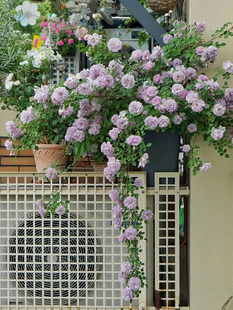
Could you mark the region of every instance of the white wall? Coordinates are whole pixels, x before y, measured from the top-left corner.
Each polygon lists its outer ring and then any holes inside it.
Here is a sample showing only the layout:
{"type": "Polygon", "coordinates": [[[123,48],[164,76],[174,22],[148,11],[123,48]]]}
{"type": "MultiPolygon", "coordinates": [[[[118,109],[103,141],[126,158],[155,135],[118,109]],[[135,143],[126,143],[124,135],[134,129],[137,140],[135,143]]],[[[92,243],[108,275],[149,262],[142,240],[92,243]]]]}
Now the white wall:
{"type": "MultiPolygon", "coordinates": [[[[221,310],[224,303],[233,293],[233,189],[233,151],[229,160],[219,156],[214,150],[209,148],[203,141],[199,141],[201,146],[201,156],[203,160],[212,162],[212,168],[210,172],[206,174],[200,173],[195,177],[191,176],[191,190],[189,216],[189,227],[190,283],[190,310],[221,310]]],[[[196,21],[205,21],[207,26],[207,35],[219,28],[226,22],[233,21],[233,0],[189,0],[188,16],[188,20],[191,24],[196,21]]],[[[228,59],[233,62],[233,55],[232,51],[233,41],[231,38],[227,47],[220,51],[218,63],[220,64],[228,59]]],[[[233,80],[230,86],[233,87],[233,80]]]]}

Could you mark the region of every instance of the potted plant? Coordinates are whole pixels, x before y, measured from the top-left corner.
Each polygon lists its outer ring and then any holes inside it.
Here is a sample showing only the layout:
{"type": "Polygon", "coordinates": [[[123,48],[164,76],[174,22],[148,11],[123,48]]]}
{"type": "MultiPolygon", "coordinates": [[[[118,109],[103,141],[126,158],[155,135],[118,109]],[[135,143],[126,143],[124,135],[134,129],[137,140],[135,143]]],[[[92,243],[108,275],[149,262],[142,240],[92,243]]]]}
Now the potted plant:
{"type": "MultiPolygon", "coordinates": [[[[227,23],[219,30],[215,32],[209,41],[204,41],[202,34],[205,29],[205,23],[200,22],[190,26],[183,23],[176,23],[173,30],[164,36],[165,47],[155,46],[152,51],[135,50],[127,58],[121,54],[122,42],[117,38],[109,39],[96,33],[86,35],[87,47],[81,46],[81,50],[86,52],[93,63],[90,69],[84,69],[77,75],[72,75],[65,81],[64,85],[54,89],[46,88],[37,89],[34,104],[29,107],[30,116],[27,123],[21,113],[10,132],[13,148],[19,149],[29,145],[36,148],[36,141],[46,136],[54,142],[65,140],[67,144],[67,152],[74,151],[74,160],[91,152],[100,162],[107,159],[107,167],[102,171],[109,182],[114,182],[114,189],[109,193],[114,205],[113,209],[114,227],[120,230],[119,241],[126,244],[128,248],[128,256],[119,275],[119,281],[126,284],[121,296],[129,302],[134,297],[138,297],[145,278],[143,266],[139,256],[140,250],[139,241],[144,238],[143,224],[152,218],[152,212],[146,208],[140,212],[138,204],[138,189],[146,185],[139,179],[129,178],[129,167],[145,167],[149,159],[147,149],[153,141],[144,142],[146,131],[158,132],[173,131],[186,134],[190,142],[181,147],[188,160],[188,164],[195,175],[199,170],[205,173],[211,168],[211,163],[202,161],[198,154],[199,147],[195,143],[194,135],[199,135],[222,156],[229,157],[228,150],[232,148],[232,125],[233,89],[227,83],[233,71],[233,65],[230,60],[225,61],[222,68],[215,68],[213,78],[209,78],[205,73],[205,68],[214,65],[219,48],[226,44],[217,40],[233,34],[233,27],[231,23],[227,23]],[[53,109],[67,115],[63,124],[63,117],[56,119],[53,109]],[[221,75],[225,82],[221,88],[218,79],[221,75]],[[59,93],[59,98],[54,95],[59,93]]],[[[39,212],[43,217],[48,211],[55,215],[60,197],[57,192],[51,195],[50,201],[41,200],[38,204],[39,212]]],[[[63,213],[67,211],[67,205],[63,203],[63,213]]]]}

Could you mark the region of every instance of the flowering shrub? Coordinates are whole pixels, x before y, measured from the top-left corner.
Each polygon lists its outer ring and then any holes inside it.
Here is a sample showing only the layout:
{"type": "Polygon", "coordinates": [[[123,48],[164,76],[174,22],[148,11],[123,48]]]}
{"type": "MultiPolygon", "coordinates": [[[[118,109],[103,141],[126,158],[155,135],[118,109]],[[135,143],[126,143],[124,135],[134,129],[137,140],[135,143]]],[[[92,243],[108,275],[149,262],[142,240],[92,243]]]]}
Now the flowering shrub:
{"type": "Polygon", "coordinates": [[[25,55],[19,58],[18,66],[14,66],[14,71],[8,74],[5,80],[5,89],[2,98],[3,106],[2,108],[16,111],[21,112],[28,107],[31,106],[30,98],[32,98],[34,94],[34,88],[43,84],[47,83],[49,76],[48,68],[56,61],[61,60],[61,55],[54,52],[51,48],[41,47],[37,51],[37,49],[28,50],[25,55]]]}
{"type": "MultiPolygon", "coordinates": [[[[211,167],[211,163],[202,161],[198,155],[198,147],[192,138],[196,135],[201,135],[208,144],[216,149],[221,156],[228,157],[228,149],[232,148],[232,128],[233,88],[229,87],[228,80],[233,72],[233,64],[228,60],[223,64],[223,68],[216,68],[214,77],[210,79],[204,72],[205,67],[215,62],[219,48],[225,44],[215,40],[233,35],[232,24],[228,23],[215,33],[209,41],[203,41],[202,34],[206,25],[202,22],[191,26],[181,23],[175,24],[174,29],[164,37],[165,47],[155,46],[152,51],[135,50],[128,58],[122,55],[122,42],[117,38],[107,39],[97,34],[84,36],[88,46],[83,48],[94,62],[91,68],[82,70],[78,75],[70,75],[62,87],[51,89],[47,85],[36,89],[33,105],[21,113],[15,124],[9,121],[7,125],[13,147],[26,144],[31,134],[35,135],[34,124],[39,124],[41,120],[50,119],[62,126],[66,120],[69,125],[66,131],[59,127],[55,131],[56,137],[53,142],[65,139],[67,146],[67,152],[74,150],[76,159],[93,151],[94,157],[101,161],[107,158],[107,166],[103,172],[109,182],[115,182],[115,188],[109,193],[114,206],[112,210],[115,228],[120,230],[118,241],[127,245],[129,255],[123,264],[118,280],[126,285],[122,292],[122,298],[129,300],[140,295],[140,290],[145,284],[145,276],[143,266],[139,256],[141,250],[138,242],[144,238],[143,222],[147,222],[154,216],[150,210],[138,208],[138,190],[146,185],[139,179],[131,179],[128,173],[130,167],[145,167],[149,159],[147,148],[151,144],[145,144],[144,139],[145,131],[150,130],[156,132],[170,130],[186,134],[191,144],[183,144],[183,151],[194,174],[198,171],[207,172],[211,167]],[[52,113],[55,107],[62,117],[58,119],[52,113]],[[218,81],[219,75],[226,81],[221,88],[218,81]]],[[[52,195],[52,203],[41,200],[38,204],[39,212],[43,216],[48,212],[62,214],[65,210],[62,202],[54,203],[54,195],[52,195]]],[[[50,180],[58,175],[53,171],[47,171],[50,180]]]]}

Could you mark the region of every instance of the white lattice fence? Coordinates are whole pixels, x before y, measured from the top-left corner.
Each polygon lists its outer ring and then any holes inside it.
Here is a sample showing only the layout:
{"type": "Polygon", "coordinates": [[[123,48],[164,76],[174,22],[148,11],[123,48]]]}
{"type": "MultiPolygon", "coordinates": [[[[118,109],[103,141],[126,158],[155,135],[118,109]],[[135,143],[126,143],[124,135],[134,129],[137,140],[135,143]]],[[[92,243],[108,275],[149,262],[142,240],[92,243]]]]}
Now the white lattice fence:
{"type": "Polygon", "coordinates": [[[180,265],[179,256],[180,241],[179,232],[179,212],[180,204],[179,173],[156,173],[155,176],[155,283],[156,303],[160,309],[179,309],[180,282],[179,263],[180,265]]]}
{"type": "MultiPolygon", "coordinates": [[[[122,287],[118,280],[121,262],[125,260],[126,248],[118,243],[119,231],[112,227],[112,202],[109,198],[109,192],[114,186],[107,182],[101,174],[92,173],[65,175],[59,178],[59,182],[53,185],[44,182],[40,185],[35,182],[38,175],[32,174],[21,174],[1,173],[0,194],[0,257],[1,261],[0,274],[0,309],[4,310],[23,309],[78,309],[82,310],[117,309],[128,308],[128,303],[124,302],[121,297],[122,287]],[[48,217],[41,219],[37,211],[35,203],[43,194],[48,195],[55,188],[62,188],[62,199],[71,201],[68,214],[52,219],[48,217]]],[[[142,309],[145,305],[145,289],[141,294],[142,301],[134,300],[132,306],[142,309]]],[[[140,192],[139,205],[145,207],[145,193],[140,192]]],[[[140,178],[145,182],[145,174],[140,174],[140,178]]],[[[142,255],[144,260],[146,251],[144,250],[142,255]]],[[[145,242],[141,245],[145,248],[145,242]]]]}

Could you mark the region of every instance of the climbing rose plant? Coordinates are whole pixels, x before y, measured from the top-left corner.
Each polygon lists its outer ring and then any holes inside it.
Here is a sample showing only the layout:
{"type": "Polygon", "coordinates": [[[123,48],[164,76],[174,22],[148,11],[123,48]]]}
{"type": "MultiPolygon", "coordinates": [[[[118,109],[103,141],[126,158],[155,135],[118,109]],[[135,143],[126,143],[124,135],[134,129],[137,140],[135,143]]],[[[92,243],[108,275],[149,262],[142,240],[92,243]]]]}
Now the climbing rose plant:
{"type": "MultiPolygon", "coordinates": [[[[51,122],[48,126],[54,126],[53,131],[57,137],[60,125],[69,124],[62,138],[66,140],[68,154],[74,153],[74,162],[89,153],[100,162],[107,159],[107,165],[104,171],[105,178],[114,184],[114,189],[110,193],[110,197],[113,202],[113,224],[119,231],[119,241],[127,246],[128,254],[126,261],[122,263],[119,281],[126,285],[122,292],[122,297],[129,301],[140,295],[140,290],[145,284],[144,266],[140,259],[140,241],[144,239],[143,224],[148,222],[153,216],[151,210],[140,208],[138,204],[139,190],[145,186],[139,178],[133,179],[128,172],[132,167],[144,167],[150,159],[146,150],[151,144],[144,144],[145,131],[163,132],[167,130],[177,131],[180,135],[185,134],[190,142],[181,147],[188,160],[188,165],[195,175],[199,170],[205,173],[212,167],[207,157],[203,162],[198,155],[199,146],[195,144],[194,136],[199,135],[222,156],[229,157],[228,150],[232,148],[233,132],[232,128],[233,98],[233,89],[227,84],[233,71],[233,65],[229,59],[224,62],[222,68],[213,66],[219,50],[226,43],[217,41],[233,35],[231,22],[226,24],[206,41],[202,38],[206,23],[200,22],[190,26],[183,23],[176,23],[173,30],[164,36],[165,47],[155,46],[152,51],[134,50],[130,56],[122,52],[123,44],[118,38],[108,38],[95,33],[84,37],[88,46],[80,45],[82,51],[86,53],[93,63],[90,69],[85,69],[76,75],[70,75],[63,85],[56,88],[41,86],[40,90],[36,87],[34,100],[31,107],[21,113],[16,121],[8,123],[7,128],[11,138],[6,143],[7,148],[19,150],[28,147],[35,147],[35,141],[26,138],[37,128],[37,132],[47,118],[45,113],[57,113],[58,119],[63,118],[64,122],[51,122]],[[208,66],[212,68],[213,77],[209,78],[205,73],[208,66]],[[221,87],[218,81],[219,77],[225,81],[221,87]],[[71,124],[65,120],[73,120],[71,124]]],[[[68,212],[67,205],[60,200],[59,193],[51,193],[51,201],[39,200],[37,204],[41,216],[45,216],[48,212],[60,214],[68,212]]],[[[51,181],[58,175],[54,167],[49,167],[45,175],[51,181]]],[[[52,117],[56,121],[56,114],[52,117]]]]}

